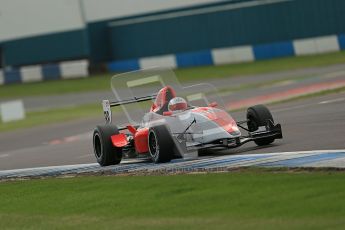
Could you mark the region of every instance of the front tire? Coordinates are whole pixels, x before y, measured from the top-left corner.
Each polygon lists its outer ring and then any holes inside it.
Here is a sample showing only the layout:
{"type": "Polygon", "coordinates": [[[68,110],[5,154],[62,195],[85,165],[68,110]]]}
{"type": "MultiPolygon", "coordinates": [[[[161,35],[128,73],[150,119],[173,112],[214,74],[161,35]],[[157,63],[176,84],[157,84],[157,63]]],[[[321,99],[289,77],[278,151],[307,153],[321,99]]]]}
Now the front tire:
{"type": "MultiPolygon", "coordinates": [[[[273,117],[271,113],[267,107],[263,105],[254,105],[256,106],[249,107],[247,111],[247,122],[248,128],[250,132],[256,131],[259,127],[260,126],[265,126],[268,124],[269,120],[273,123],[274,123],[273,117]]],[[[275,139],[274,137],[266,137],[268,138],[263,138],[254,140],[254,141],[258,146],[262,146],[271,144],[275,139]]]]}
{"type": "Polygon", "coordinates": [[[116,126],[112,125],[105,125],[103,126],[97,126],[93,134],[93,141],[94,153],[98,163],[102,166],[115,165],[120,163],[122,159],[122,148],[118,148],[112,145],[111,136],[114,135],[119,134],[119,132],[116,126]]]}
{"type": "Polygon", "coordinates": [[[165,125],[158,125],[160,126],[155,126],[149,129],[148,142],[149,152],[154,163],[161,163],[170,162],[173,157],[174,142],[171,135],[169,131],[165,125]]]}

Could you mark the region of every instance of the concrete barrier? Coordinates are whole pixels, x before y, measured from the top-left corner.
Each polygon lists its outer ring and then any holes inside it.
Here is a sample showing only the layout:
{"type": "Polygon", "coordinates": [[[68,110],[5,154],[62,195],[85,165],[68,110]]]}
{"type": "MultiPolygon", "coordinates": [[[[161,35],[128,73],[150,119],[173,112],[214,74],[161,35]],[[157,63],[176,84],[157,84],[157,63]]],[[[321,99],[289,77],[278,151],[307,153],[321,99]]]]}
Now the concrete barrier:
{"type": "Polygon", "coordinates": [[[87,77],[90,75],[88,69],[89,63],[87,59],[80,60],[68,61],[55,64],[34,65],[17,68],[2,70],[0,68],[0,85],[3,84],[22,83],[37,82],[47,80],[53,80],[74,78],[87,77]]]}
{"type": "Polygon", "coordinates": [[[1,103],[0,106],[0,110],[2,122],[6,123],[9,122],[19,120],[21,120],[25,118],[25,112],[23,102],[22,100],[13,100],[15,101],[10,101],[1,103]]]}

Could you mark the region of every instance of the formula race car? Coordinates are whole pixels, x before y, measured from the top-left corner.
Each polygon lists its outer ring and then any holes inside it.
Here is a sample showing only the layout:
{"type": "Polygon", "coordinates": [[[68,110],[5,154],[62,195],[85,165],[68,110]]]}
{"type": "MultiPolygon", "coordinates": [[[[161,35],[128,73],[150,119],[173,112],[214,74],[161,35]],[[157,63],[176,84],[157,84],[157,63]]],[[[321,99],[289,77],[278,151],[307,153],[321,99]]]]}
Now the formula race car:
{"type": "Polygon", "coordinates": [[[276,139],[282,139],[281,124],[275,124],[269,109],[263,105],[256,105],[247,109],[247,115],[245,120],[236,122],[226,110],[228,110],[219,96],[215,87],[209,84],[200,84],[183,88],[178,82],[172,71],[159,69],[148,69],[114,76],[111,81],[113,90],[117,100],[112,102],[106,99],[102,103],[106,124],[97,126],[93,134],[93,141],[94,153],[99,164],[103,166],[119,164],[124,156],[129,157],[150,157],[154,163],[168,162],[175,158],[182,158],[212,149],[224,149],[238,147],[253,140],[259,146],[271,144],[276,139]],[[127,123],[120,125],[112,124],[112,112],[110,107],[121,106],[127,118],[127,123]],[[142,107],[150,107],[148,112],[143,112],[142,107]],[[148,106],[149,101],[153,102],[148,106]]]}

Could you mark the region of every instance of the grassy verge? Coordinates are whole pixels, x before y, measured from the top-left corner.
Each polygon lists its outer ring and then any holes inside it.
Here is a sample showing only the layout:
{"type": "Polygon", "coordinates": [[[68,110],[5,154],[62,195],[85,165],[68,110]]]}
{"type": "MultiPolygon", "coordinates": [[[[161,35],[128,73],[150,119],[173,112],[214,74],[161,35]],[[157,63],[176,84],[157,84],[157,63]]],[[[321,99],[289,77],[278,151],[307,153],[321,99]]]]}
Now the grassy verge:
{"type": "Polygon", "coordinates": [[[6,229],[230,229],[343,229],[345,222],[345,191],[344,174],[340,172],[301,172],[297,173],[283,172],[272,173],[256,170],[240,172],[215,174],[162,176],[98,177],[87,177],[63,179],[53,179],[7,182],[0,184],[0,229],[6,229]]]}
{"type": "MultiPolygon", "coordinates": [[[[242,75],[250,75],[303,68],[309,67],[330,65],[334,64],[345,63],[345,51],[334,53],[310,56],[292,57],[247,63],[233,64],[229,65],[196,67],[175,70],[176,74],[180,81],[189,81],[197,79],[221,78],[242,75]]],[[[110,90],[110,76],[113,74],[104,74],[87,78],[68,80],[50,81],[37,83],[23,84],[0,86],[0,98],[15,98],[29,96],[52,95],[57,94],[83,92],[102,90],[110,90]]]]}
{"type": "Polygon", "coordinates": [[[16,121],[5,123],[0,123],[0,132],[10,131],[22,128],[28,128],[43,125],[57,123],[72,120],[77,120],[83,118],[87,118],[99,116],[102,116],[103,112],[100,104],[90,104],[86,105],[78,106],[74,107],[60,108],[42,111],[30,112],[26,114],[26,118],[24,120],[16,121]]]}

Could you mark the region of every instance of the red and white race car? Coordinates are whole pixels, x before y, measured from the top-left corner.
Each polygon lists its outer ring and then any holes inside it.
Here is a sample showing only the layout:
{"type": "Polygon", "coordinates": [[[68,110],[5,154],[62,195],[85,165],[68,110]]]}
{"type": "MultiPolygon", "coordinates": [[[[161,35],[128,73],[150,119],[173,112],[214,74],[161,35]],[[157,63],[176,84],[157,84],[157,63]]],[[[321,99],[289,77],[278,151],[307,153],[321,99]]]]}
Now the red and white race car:
{"type": "Polygon", "coordinates": [[[150,69],[118,75],[112,78],[112,87],[118,101],[103,100],[103,108],[106,121],[105,125],[97,126],[93,134],[93,142],[94,152],[98,163],[103,166],[119,164],[124,155],[131,157],[149,156],[156,163],[168,162],[175,158],[180,158],[192,153],[204,152],[210,149],[222,149],[238,147],[250,141],[254,141],[258,146],[271,144],[276,139],[282,138],[281,124],[275,124],[269,109],[263,105],[256,105],[247,109],[246,119],[242,121],[235,121],[227,111],[221,106],[222,102],[219,98],[214,96],[215,88],[208,84],[200,84],[190,87],[182,87],[172,75],[172,71],[156,69],[150,69]],[[110,108],[115,106],[121,106],[128,119],[128,123],[120,126],[112,124],[112,113],[110,108]],[[130,105],[142,103],[147,106],[147,101],[152,101],[149,111],[141,114],[141,109],[130,105]],[[147,91],[151,91],[158,87],[162,87],[150,95],[137,96],[135,92],[143,95],[147,91]],[[196,105],[198,100],[205,104],[196,105]],[[139,117],[140,121],[135,121],[134,117],[139,117]],[[172,85],[180,89],[176,91],[172,85]],[[212,103],[208,99],[213,99],[212,103]],[[213,94],[209,94],[211,90],[213,94]]]}

